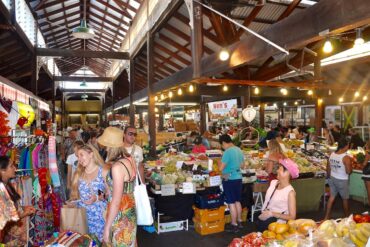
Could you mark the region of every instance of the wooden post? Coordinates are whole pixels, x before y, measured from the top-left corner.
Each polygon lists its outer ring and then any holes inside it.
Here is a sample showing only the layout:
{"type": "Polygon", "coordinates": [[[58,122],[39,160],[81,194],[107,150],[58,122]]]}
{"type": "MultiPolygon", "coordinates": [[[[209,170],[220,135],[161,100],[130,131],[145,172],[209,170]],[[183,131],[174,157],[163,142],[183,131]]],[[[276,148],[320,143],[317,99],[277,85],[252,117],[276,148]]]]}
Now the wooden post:
{"type": "Polygon", "coordinates": [[[192,60],[193,74],[193,78],[197,78],[201,76],[201,62],[203,50],[203,36],[202,32],[203,28],[202,19],[202,7],[199,3],[193,2],[193,26],[191,32],[191,42],[192,60]]]}
{"type": "Polygon", "coordinates": [[[148,115],[149,137],[149,147],[150,145],[149,155],[152,157],[156,157],[156,132],[155,109],[155,93],[153,92],[154,76],[154,54],[153,39],[152,35],[149,31],[147,34],[147,76],[148,84],[147,82],[148,88],[148,115]]]}
{"type": "MultiPolygon", "coordinates": [[[[112,85],[112,90],[111,88],[112,94],[112,120],[115,121],[115,108],[114,110],[115,106],[115,82],[113,82],[112,85]]],[[[108,122],[109,124],[109,121],[108,122]]]]}
{"type": "Polygon", "coordinates": [[[206,104],[203,99],[203,97],[201,97],[200,110],[200,134],[202,135],[206,130],[207,123],[206,114],[206,104]]]}
{"type": "Polygon", "coordinates": [[[52,122],[55,123],[56,114],[55,99],[56,88],[55,87],[55,81],[53,77],[52,82],[52,122]]]}
{"type": "Polygon", "coordinates": [[[265,104],[262,103],[260,104],[259,113],[260,118],[259,123],[260,127],[263,128],[265,127],[265,104]]]}
{"type": "Polygon", "coordinates": [[[32,54],[31,65],[31,69],[32,73],[31,77],[30,90],[33,94],[37,96],[38,92],[37,78],[38,70],[37,60],[37,56],[34,54],[33,56],[32,54]]]}
{"type": "MultiPolygon", "coordinates": [[[[242,110],[246,108],[247,106],[251,104],[250,87],[251,86],[246,86],[248,87],[243,88],[244,94],[245,92],[244,96],[241,97],[241,102],[242,110]]],[[[242,126],[245,127],[246,127],[246,121],[243,117],[242,119],[242,126]]]]}
{"type": "Polygon", "coordinates": [[[158,107],[159,118],[159,122],[158,131],[163,131],[164,129],[164,109],[162,107],[158,107]]]}
{"type": "Polygon", "coordinates": [[[129,96],[130,104],[129,109],[130,125],[133,126],[134,126],[135,122],[135,107],[133,103],[134,85],[134,59],[132,58],[130,59],[129,76],[129,96]]]}
{"type": "Polygon", "coordinates": [[[144,112],[140,111],[139,116],[139,128],[142,129],[144,125],[143,123],[144,121],[143,117],[143,113],[144,112]]]}
{"type": "MultiPolygon", "coordinates": [[[[315,127],[316,133],[318,136],[321,135],[322,121],[324,117],[324,110],[323,103],[323,99],[319,97],[314,97],[316,98],[315,107],[315,127]]],[[[320,58],[318,57],[316,57],[314,61],[314,78],[316,79],[321,78],[321,65],[320,58]]],[[[318,96],[317,94],[316,92],[316,96],[318,96]]]]}
{"type": "Polygon", "coordinates": [[[358,108],[358,121],[357,125],[360,126],[362,126],[364,121],[364,116],[363,112],[364,106],[362,103],[358,108]]]}

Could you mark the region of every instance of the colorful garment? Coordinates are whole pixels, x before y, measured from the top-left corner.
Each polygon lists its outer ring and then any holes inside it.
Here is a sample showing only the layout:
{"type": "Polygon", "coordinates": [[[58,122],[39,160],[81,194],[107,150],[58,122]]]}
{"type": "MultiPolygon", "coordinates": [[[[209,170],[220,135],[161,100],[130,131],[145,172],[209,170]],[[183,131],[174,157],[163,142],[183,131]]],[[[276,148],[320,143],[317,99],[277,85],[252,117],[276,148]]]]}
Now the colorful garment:
{"type": "Polygon", "coordinates": [[[98,175],[94,180],[90,182],[86,182],[85,180],[81,179],[79,181],[79,192],[81,201],[77,206],[86,208],[87,221],[88,225],[89,234],[94,234],[102,241],[104,227],[105,223],[104,215],[107,205],[106,201],[98,201],[90,205],[84,203],[82,202],[90,200],[93,195],[98,195],[99,190],[104,192],[105,188],[104,179],[102,173],[102,169],[103,168],[99,167],[98,175]]]}
{"type": "Polygon", "coordinates": [[[10,197],[8,192],[5,187],[3,183],[0,183],[0,231],[4,228],[8,221],[15,221],[19,220],[19,217],[17,211],[13,202],[10,197]]]}
{"type": "MultiPolygon", "coordinates": [[[[118,214],[117,215],[112,225],[111,230],[112,236],[111,243],[116,247],[130,247],[137,246],[136,239],[137,226],[136,224],[137,220],[136,216],[135,199],[133,193],[134,188],[135,184],[136,170],[134,165],[132,161],[130,160],[132,167],[135,172],[134,174],[130,174],[125,164],[120,162],[126,169],[129,175],[129,182],[124,182],[124,187],[118,214]]],[[[112,177],[111,172],[106,176],[106,181],[110,190],[110,196],[108,200],[110,204],[112,199],[113,189],[113,181],[112,177]]],[[[108,215],[109,213],[109,207],[108,208],[108,215]]]]}
{"type": "MultiPolygon", "coordinates": [[[[15,222],[11,222],[6,225],[4,229],[4,234],[5,232],[4,239],[4,243],[9,247],[15,247],[22,246],[26,245],[28,237],[27,227],[28,225],[28,217],[25,217],[15,222]]],[[[18,213],[23,213],[22,207],[21,207],[19,202],[17,202],[18,213]]]]}

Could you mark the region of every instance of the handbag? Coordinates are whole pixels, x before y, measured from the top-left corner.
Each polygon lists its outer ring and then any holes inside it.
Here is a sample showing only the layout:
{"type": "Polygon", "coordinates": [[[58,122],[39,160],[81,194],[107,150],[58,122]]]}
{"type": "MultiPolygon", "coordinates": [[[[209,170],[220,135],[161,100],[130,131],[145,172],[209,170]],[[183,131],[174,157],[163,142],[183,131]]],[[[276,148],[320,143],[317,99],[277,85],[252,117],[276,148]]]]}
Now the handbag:
{"type": "Polygon", "coordinates": [[[146,186],[143,182],[140,176],[140,175],[139,171],[136,177],[136,183],[134,191],[135,202],[136,206],[137,224],[138,225],[152,225],[153,223],[153,218],[152,211],[146,186]],[[140,185],[139,183],[140,180],[140,185]]]}
{"type": "Polygon", "coordinates": [[[60,231],[69,230],[76,232],[77,232],[83,235],[88,233],[87,218],[86,213],[86,209],[82,207],[81,208],[71,207],[62,207],[61,209],[60,222],[60,231]]]}

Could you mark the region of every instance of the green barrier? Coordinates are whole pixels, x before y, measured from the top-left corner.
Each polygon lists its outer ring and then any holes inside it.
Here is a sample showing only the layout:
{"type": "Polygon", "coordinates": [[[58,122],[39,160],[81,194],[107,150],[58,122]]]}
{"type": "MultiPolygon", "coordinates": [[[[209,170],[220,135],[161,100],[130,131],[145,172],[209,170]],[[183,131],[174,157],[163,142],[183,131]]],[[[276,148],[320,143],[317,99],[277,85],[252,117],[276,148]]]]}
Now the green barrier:
{"type": "Polygon", "coordinates": [[[310,212],[319,210],[321,197],[324,195],[325,189],[325,178],[309,178],[305,179],[298,179],[292,181],[292,185],[296,192],[296,196],[297,212],[300,213],[310,212]]]}

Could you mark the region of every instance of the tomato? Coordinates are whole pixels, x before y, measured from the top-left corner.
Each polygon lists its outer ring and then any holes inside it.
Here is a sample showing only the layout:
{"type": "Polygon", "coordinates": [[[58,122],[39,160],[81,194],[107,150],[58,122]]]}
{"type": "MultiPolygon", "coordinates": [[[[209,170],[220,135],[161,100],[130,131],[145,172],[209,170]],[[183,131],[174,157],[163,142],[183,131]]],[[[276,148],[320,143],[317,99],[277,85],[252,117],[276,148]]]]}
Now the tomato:
{"type": "Polygon", "coordinates": [[[243,240],[239,238],[234,238],[231,243],[230,243],[228,247],[241,247],[243,243],[243,240]]]}
{"type": "Polygon", "coordinates": [[[362,218],[363,222],[366,223],[370,223],[370,215],[363,215],[362,218]]]}
{"type": "Polygon", "coordinates": [[[357,214],[353,216],[353,218],[356,223],[360,223],[361,220],[362,222],[362,217],[364,216],[357,214]]]}

